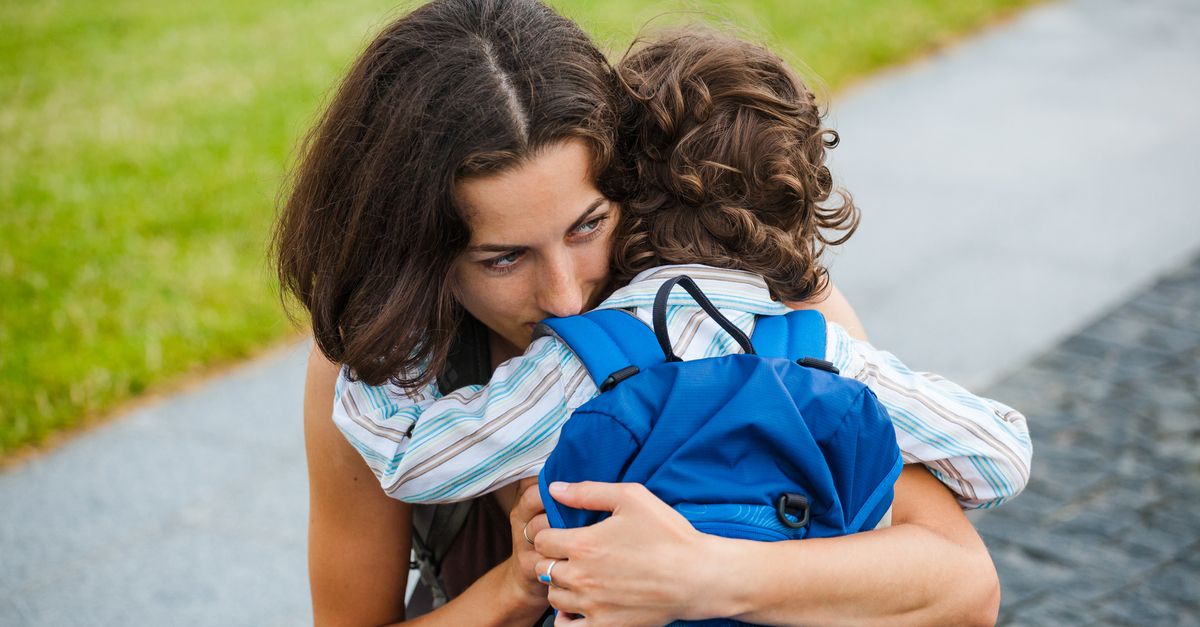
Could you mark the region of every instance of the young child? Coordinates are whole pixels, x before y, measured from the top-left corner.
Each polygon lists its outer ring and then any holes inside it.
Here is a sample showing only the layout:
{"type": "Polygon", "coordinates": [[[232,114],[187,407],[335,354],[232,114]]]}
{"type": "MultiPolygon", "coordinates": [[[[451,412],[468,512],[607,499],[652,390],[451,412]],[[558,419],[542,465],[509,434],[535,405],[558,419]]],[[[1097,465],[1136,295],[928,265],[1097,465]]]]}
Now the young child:
{"type": "MultiPolygon", "coordinates": [[[[617,278],[628,280],[598,307],[629,310],[648,325],[655,293],[664,280],[689,274],[720,311],[750,336],[757,316],[783,315],[791,310],[784,302],[802,302],[824,292],[829,282],[819,259],[825,246],[843,243],[857,225],[858,212],[848,194],[834,187],[824,154],[838,142],[834,131],[821,127],[815,97],[779,58],[759,46],[694,28],[687,33],[663,38],[628,55],[619,69],[632,103],[622,129],[632,194],[621,203],[622,238],[615,250],[617,278]]],[[[537,338],[522,355],[499,365],[487,386],[472,386],[441,396],[434,385],[420,390],[362,384],[345,368],[337,384],[333,418],[350,443],[358,449],[389,495],[411,503],[463,501],[537,474],[555,445],[559,430],[574,410],[599,393],[580,360],[556,337],[537,338]]],[[[936,375],[911,371],[892,355],[853,338],[838,324],[828,323],[826,358],[843,374],[865,383],[889,411],[905,463],[922,463],[957,496],[963,508],[991,508],[1018,494],[1028,481],[1031,445],[1024,416],[1009,407],[977,396],[936,375]]],[[[742,350],[683,293],[672,296],[667,318],[676,354],[687,360],[730,354],[742,350]]]]}

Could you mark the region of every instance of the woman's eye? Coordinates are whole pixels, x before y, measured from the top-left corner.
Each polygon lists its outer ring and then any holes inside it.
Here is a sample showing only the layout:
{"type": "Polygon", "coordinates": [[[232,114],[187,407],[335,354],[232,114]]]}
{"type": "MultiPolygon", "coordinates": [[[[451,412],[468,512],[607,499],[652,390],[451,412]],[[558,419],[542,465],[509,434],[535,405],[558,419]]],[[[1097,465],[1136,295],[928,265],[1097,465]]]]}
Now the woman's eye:
{"type": "Polygon", "coordinates": [[[502,256],[493,258],[486,262],[489,267],[496,269],[503,269],[512,266],[520,257],[520,252],[515,251],[502,256]]]}
{"type": "Polygon", "coordinates": [[[599,229],[603,222],[608,216],[602,216],[582,224],[577,227],[575,231],[576,234],[581,234],[585,235],[593,232],[599,229]]]}

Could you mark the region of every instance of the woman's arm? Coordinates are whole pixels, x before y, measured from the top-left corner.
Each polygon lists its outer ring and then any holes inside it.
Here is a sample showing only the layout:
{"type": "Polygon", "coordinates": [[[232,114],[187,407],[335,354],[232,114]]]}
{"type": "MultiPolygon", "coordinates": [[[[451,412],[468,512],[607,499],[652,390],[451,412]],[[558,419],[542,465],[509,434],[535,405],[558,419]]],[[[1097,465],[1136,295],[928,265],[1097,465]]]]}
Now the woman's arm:
{"type": "Polygon", "coordinates": [[[1000,598],[999,581],[986,547],[949,492],[920,465],[907,466],[896,485],[892,527],[848,536],[785,543],[779,547],[740,541],[723,541],[709,551],[722,563],[721,554],[738,555],[720,575],[728,590],[721,601],[726,605],[715,610],[749,622],[780,624],[992,625],[996,621],[1000,598]]]}
{"type": "MultiPolygon", "coordinates": [[[[614,516],[589,527],[567,530],[547,529],[535,536],[536,549],[545,557],[564,560],[555,566],[549,602],[563,611],[585,615],[589,626],[659,624],[676,619],[698,619],[729,616],[759,624],[994,624],[999,604],[999,582],[986,549],[948,491],[919,466],[906,468],[897,484],[892,527],[843,537],[766,543],[730,539],[698,533],[682,517],[637,484],[573,483],[554,497],[568,506],[612,511],[614,516]]],[[[545,559],[534,567],[543,573],[550,564],[545,559]]],[[[560,614],[559,625],[574,622],[560,614]]]]}
{"type": "Polygon", "coordinates": [[[338,369],[314,348],[309,358],[305,389],[304,422],[310,493],[309,535],[308,539],[309,571],[315,623],[319,625],[351,625],[380,624],[403,618],[408,567],[411,517],[408,505],[388,498],[380,490],[374,476],[351,446],[344,440],[331,419],[334,385],[338,369]]]}
{"type": "MultiPolygon", "coordinates": [[[[305,390],[305,434],[310,486],[309,570],[315,625],[378,625],[404,619],[404,604],[410,554],[411,518],[410,506],[386,496],[357,452],[346,442],[331,420],[334,383],[339,369],[314,349],[309,358],[305,390]]],[[[531,624],[546,609],[545,590],[531,576],[537,556],[522,539],[514,542],[515,555],[493,569],[452,602],[410,624],[485,625],[531,624]]],[[[536,488],[524,495],[510,516],[515,538],[520,538],[521,529],[541,509],[536,488]]]]}

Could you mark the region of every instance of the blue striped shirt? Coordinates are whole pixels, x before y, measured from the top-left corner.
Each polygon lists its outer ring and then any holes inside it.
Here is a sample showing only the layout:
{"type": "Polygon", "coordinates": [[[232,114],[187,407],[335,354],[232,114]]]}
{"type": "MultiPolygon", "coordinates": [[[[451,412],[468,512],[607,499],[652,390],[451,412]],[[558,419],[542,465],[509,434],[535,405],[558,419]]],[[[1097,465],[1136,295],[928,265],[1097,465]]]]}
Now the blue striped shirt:
{"type": "MultiPolygon", "coordinates": [[[[551,336],[535,340],[523,355],[501,363],[486,386],[470,386],[442,395],[434,384],[410,391],[392,385],[370,386],[351,380],[345,367],[336,385],[333,417],[341,432],[363,457],[389,495],[408,502],[433,503],[465,500],[538,473],[557,441],[559,429],[575,409],[599,393],[583,365],[563,342],[551,336]]],[[[1018,494],[1028,482],[1032,449],[1025,416],[1003,404],[977,396],[937,375],[912,371],[892,355],[851,337],[840,325],[828,323],[826,356],[842,373],[869,386],[890,414],[905,463],[923,463],[968,509],[993,507],[1018,494]]],[[[791,309],[771,299],[764,279],[749,273],[700,265],[661,266],[642,273],[603,302],[599,307],[626,309],[650,325],[653,300],[661,282],[684,273],[692,277],[719,310],[750,336],[757,316],[786,314],[791,309]]],[[[667,321],[675,352],[685,360],[739,353],[742,349],[680,289],[669,300],[667,321]]]]}

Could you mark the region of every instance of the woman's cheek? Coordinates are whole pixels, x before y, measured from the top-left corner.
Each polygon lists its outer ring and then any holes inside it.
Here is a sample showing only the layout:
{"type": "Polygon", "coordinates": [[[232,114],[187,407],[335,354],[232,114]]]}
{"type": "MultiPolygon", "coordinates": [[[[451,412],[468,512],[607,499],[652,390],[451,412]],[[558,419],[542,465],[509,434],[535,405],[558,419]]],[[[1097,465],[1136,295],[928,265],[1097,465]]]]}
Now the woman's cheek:
{"type": "Polygon", "coordinates": [[[510,275],[493,275],[477,264],[465,264],[457,269],[454,296],[467,311],[486,326],[496,331],[503,331],[506,324],[511,325],[512,319],[507,302],[512,291],[510,275]]]}
{"type": "Polygon", "coordinates": [[[586,281],[591,289],[591,293],[588,299],[588,309],[593,308],[599,304],[597,301],[601,291],[608,286],[611,271],[612,251],[615,240],[615,229],[610,229],[589,254],[582,267],[586,268],[586,281]]]}

